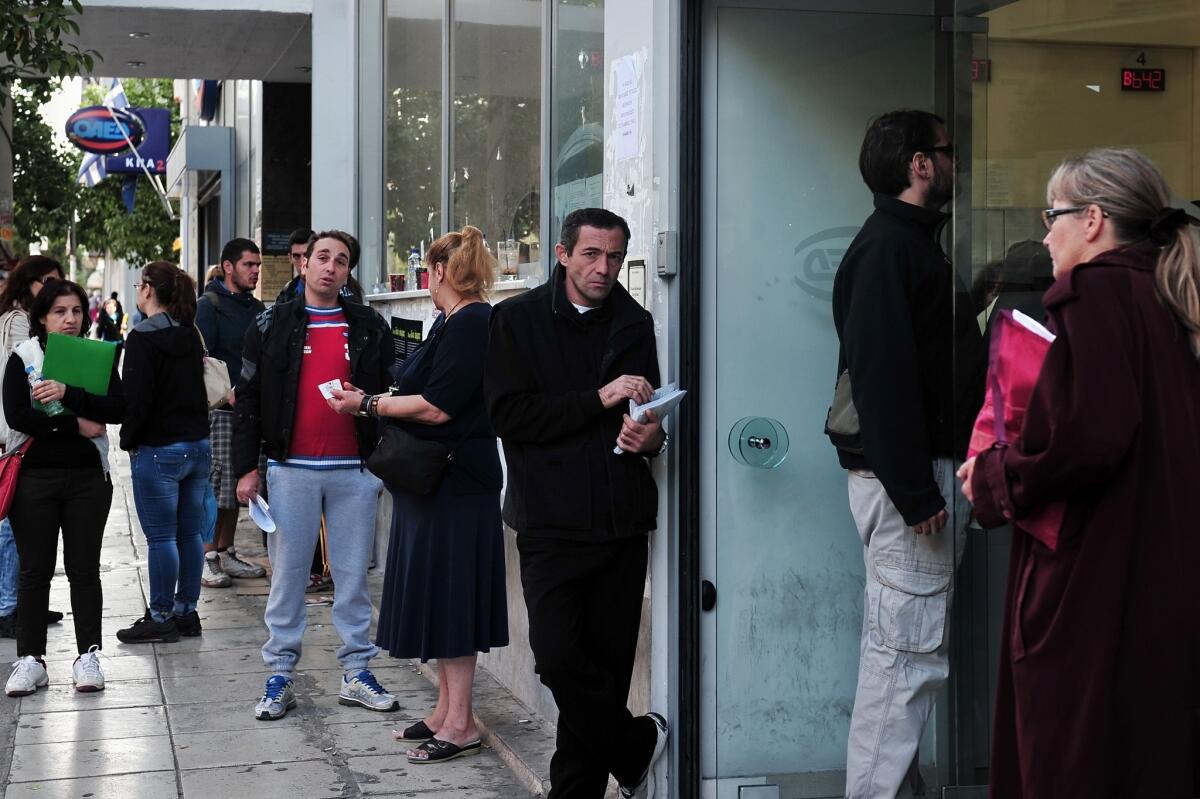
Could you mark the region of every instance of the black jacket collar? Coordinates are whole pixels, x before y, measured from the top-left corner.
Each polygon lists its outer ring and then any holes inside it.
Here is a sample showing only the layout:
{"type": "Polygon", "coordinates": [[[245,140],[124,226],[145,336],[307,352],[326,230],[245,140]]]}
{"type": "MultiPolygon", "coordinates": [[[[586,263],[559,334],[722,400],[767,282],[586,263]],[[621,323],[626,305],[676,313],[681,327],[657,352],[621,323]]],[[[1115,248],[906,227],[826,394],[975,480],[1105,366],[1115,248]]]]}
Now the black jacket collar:
{"type": "MultiPolygon", "coordinates": [[[[592,312],[602,311],[612,316],[610,338],[625,328],[643,322],[649,317],[649,313],[631,297],[621,283],[616,283],[601,309],[592,312]]],[[[551,277],[551,290],[549,294],[552,313],[570,324],[581,326],[585,324],[584,316],[577,311],[566,295],[565,283],[566,275],[564,267],[557,263],[551,277]]]]}
{"type": "Polygon", "coordinates": [[[933,234],[951,218],[950,214],[914,205],[896,198],[876,193],[874,197],[874,207],[881,212],[905,222],[922,228],[933,234]]]}

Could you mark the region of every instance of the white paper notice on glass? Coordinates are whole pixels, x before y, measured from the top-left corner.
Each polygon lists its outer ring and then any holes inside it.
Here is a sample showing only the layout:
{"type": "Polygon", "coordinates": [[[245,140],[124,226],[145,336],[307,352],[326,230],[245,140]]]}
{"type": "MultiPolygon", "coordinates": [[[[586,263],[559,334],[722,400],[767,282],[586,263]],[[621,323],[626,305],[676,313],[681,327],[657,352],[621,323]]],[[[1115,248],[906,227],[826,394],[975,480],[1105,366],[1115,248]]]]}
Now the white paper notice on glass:
{"type": "MultiPolygon", "coordinates": [[[[639,405],[633,400],[629,400],[630,412],[630,417],[635,421],[642,423],[646,421],[645,415],[646,411],[653,411],[659,420],[665,419],[678,405],[687,392],[686,390],[678,389],[674,382],[655,391],[649,401],[639,405]]],[[[618,456],[625,451],[619,446],[615,446],[613,452],[618,456]]]]}
{"type": "Polygon", "coordinates": [[[625,56],[615,60],[613,69],[614,87],[614,118],[613,133],[615,140],[616,160],[621,161],[638,156],[639,136],[640,95],[637,64],[633,56],[625,56]]]}

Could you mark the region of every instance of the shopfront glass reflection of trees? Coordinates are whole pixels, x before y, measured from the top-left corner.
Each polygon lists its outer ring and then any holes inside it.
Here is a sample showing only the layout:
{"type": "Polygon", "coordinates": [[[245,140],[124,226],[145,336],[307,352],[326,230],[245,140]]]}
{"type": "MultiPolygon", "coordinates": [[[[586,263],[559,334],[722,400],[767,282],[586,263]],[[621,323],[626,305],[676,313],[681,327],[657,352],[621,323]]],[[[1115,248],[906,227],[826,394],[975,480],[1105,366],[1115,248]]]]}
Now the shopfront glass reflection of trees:
{"type": "Polygon", "coordinates": [[[411,247],[422,250],[441,233],[441,182],[442,100],[441,83],[442,37],[441,2],[413,2],[409,0],[389,0],[387,4],[385,110],[385,175],[384,198],[388,272],[400,274],[411,247]]]}
{"type": "Polygon", "coordinates": [[[551,183],[553,194],[550,237],[553,242],[557,240],[562,220],[569,212],[578,208],[603,205],[604,78],[604,0],[553,0],[558,3],[551,128],[551,183]]]}
{"type": "Polygon", "coordinates": [[[498,256],[501,271],[529,273],[529,261],[540,257],[540,55],[542,3],[538,0],[458,0],[454,5],[455,20],[451,30],[454,57],[453,138],[453,173],[450,179],[454,229],[470,224],[482,229],[493,253],[498,256]]]}

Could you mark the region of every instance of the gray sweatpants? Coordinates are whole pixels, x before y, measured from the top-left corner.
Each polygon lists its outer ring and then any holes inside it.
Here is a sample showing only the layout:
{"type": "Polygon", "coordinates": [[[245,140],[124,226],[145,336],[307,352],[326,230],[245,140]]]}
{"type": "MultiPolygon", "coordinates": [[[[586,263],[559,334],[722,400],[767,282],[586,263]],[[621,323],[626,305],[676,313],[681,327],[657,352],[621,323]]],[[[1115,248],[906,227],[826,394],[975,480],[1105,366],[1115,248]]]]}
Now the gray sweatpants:
{"type": "Polygon", "coordinates": [[[969,508],[954,473],[956,464],[950,458],[937,458],[933,465],[934,477],[947,503],[948,523],[940,533],[919,536],[905,522],[872,472],[851,470],[847,479],[850,507],[864,545],[866,580],[858,684],[848,740],[846,799],[881,799],[909,795],[905,780],[935,700],[935,694],[949,676],[948,629],[955,570],[961,557],[969,508]]]}
{"type": "Polygon", "coordinates": [[[344,670],[364,669],[379,650],[368,637],[373,612],[366,578],[373,547],[376,513],[382,482],[366,469],[346,468],[319,471],[270,463],[267,475],[271,509],[278,530],[268,535],[272,577],[264,618],[270,637],[262,649],[263,662],[273,673],[292,674],[299,659],[307,618],[305,595],[313,553],[317,545],[321,515],[325,515],[330,569],[336,587],[331,619],[343,643],[335,655],[344,670]]]}

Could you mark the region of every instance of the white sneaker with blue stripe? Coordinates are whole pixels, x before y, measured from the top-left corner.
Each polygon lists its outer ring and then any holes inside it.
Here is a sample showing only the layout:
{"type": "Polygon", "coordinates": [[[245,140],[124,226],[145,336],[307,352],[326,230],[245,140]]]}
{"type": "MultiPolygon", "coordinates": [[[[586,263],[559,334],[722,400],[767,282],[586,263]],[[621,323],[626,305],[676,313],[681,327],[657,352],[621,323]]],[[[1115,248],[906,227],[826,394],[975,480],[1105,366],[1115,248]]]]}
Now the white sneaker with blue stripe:
{"type": "Polygon", "coordinates": [[[267,679],[263,695],[255,706],[255,718],[259,720],[276,720],[284,717],[288,711],[297,705],[293,687],[293,680],[285,676],[276,674],[267,679]]]}
{"type": "Polygon", "coordinates": [[[370,670],[362,669],[352,676],[348,675],[343,675],[338,702],[343,705],[357,705],[373,711],[384,712],[399,710],[399,704],[395,697],[383,689],[370,670]]]}

